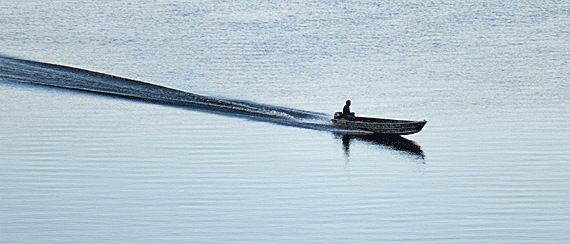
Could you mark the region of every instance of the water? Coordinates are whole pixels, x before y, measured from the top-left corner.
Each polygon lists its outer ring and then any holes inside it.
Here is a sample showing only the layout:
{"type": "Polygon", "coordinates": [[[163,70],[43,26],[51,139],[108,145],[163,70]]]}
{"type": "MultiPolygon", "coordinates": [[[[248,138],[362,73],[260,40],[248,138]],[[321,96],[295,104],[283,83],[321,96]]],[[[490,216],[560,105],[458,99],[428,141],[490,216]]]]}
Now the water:
{"type": "Polygon", "coordinates": [[[318,1],[280,3],[260,1],[212,2],[127,2],[3,1],[0,5],[0,87],[0,242],[128,242],[347,243],[409,242],[422,243],[494,242],[509,243],[566,243],[570,238],[567,229],[570,224],[570,166],[569,107],[570,4],[553,1],[412,2],[318,1]],[[327,129],[327,118],[342,108],[345,99],[351,99],[356,114],[429,121],[422,132],[399,139],[343,138],[327,129]],[[97,94],[26,83],[31,80],[76,86],[80,82],[110,91],[115,75],[162,86],[149,88],[138,97],[97,94]],[[41,68],[25,60],[88,69],[97,74],[54,66],[41,68]],[[221,111],[210,101],[232,102],[221,111]],[[192,97],[174,106],[168,102],[181,96],[192,97]],[[185,95],[172,95],[164,87],[183,91],[185,95]]]}

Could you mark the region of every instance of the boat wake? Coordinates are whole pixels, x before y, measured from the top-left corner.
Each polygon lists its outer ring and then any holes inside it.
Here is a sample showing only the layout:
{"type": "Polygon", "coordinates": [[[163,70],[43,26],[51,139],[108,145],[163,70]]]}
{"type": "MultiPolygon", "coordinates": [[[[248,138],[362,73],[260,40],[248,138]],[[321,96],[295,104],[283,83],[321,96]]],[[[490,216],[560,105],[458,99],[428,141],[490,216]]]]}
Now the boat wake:
{"type": "MultiPolygon", "coordinates": [[[[377,144],[394,146],[386,143],[386,139],[378,140],[371,140],[367,137],[361,137],[372,132],[357,130],[341,130],[333,126],[331,120],[332,116],[326,114],[300,110],[245,101],[217,98],[183,91],[159,85],[87,70],[65,66],[38,62],[9,57],[0,56],[0,81],[59,88],[117,97],[139,101],[213,113],[229,116],[240,117],[252,120],[268,122],[283,125],[331,132],[344,135],[344,138],[363,138],[367,141],[378,142],[377,144]]],[[[410,152],[414,154],[422,154],[416,149],[411,150],[407,147],[395,149],[410,152]]]]}
{"type": "Polygon", "coordinates": [[[267,105],[246,101],[224,99],[201,95],[154,84],[66,66],[38,62],[0,56],[0,79],[4,81],[60,88],[118,97],[152,103],[198,110],[232,116],[242,117],[253,120],[272,122],[284,125],[321,130],[334,130],[330,122],[330,116],[325,114],[267,105]]]}

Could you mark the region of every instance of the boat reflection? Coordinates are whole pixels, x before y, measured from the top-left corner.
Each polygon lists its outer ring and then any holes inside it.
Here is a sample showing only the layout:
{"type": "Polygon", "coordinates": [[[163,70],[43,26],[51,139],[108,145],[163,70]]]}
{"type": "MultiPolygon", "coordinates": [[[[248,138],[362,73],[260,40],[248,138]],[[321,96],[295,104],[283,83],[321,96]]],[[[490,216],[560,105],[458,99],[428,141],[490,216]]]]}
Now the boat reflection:
{"type": "Polygon", "coordinates": [[[390,136],[383,136],[375,134],[371,135],[356,135],[336,134],[335,132],[335,137],[341,140],[344,148],[345,153],[348,157],[350,154],[350,145],[353,140],[360,141],[370,144],[376,145],[405,153],[419,158],[424,160],[425,156],[424,153],[420,145],[413,141],[398,135],[390,136]]]}

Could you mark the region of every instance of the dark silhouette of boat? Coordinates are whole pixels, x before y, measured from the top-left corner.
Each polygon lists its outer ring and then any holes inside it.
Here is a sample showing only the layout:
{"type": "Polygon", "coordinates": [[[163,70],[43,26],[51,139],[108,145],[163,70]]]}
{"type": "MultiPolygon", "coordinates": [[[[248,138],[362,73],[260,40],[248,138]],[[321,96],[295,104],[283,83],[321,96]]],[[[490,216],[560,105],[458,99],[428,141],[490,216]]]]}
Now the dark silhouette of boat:
{"type": "Polygon", "coordinates": [[[342,116],[342,112],[336,112],[332,121],[334,126],[340,129],[346,130],[370,132],[370,134],[402,135],[406,135],[416,133],[422,130],[427,121],[418,121],[400,120],[379,118],[361,117],[354,117],[355,119],[350,120],[342,116]]]}

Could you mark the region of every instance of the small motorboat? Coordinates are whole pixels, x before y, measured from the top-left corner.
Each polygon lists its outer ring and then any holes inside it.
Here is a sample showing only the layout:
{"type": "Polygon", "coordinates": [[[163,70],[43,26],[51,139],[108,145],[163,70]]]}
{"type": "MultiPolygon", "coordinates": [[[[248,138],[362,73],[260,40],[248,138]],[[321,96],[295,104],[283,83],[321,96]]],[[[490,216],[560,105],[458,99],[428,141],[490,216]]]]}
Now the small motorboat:
{"type": "Polygon", "coordinates": [[[350,120],[342,116],[342,112],[336,112],[332,121],[334,126],[340,129],[347,130],[353,130],[371,132],[377,134],[406,135],[416,133],[422,130],[425,125],[428,121],[417,121],[399,120],[379,118],[361,117],[352,117],[356,119],[350,120]]]}

